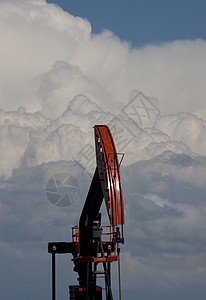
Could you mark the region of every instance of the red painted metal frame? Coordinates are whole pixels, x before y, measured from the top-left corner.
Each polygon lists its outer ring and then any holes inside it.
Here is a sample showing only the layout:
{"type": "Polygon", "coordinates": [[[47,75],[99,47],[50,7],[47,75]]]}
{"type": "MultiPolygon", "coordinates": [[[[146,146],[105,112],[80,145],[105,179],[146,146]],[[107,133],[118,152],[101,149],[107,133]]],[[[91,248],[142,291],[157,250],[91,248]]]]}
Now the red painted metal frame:
{"type": "Polygon", "coordinates": [[[104,125],[95,125],[94,127],[95,135],[96,155],[98,170],[105,201],[111,225],[124,224],[124,208],[122,187],[119,162],[118,156],[112,135],[108,126],[104,125]]]}
{"type": "Polygon", "coordinates": [[[72,227],[72,242],[74,242],[75,246],[75,251],[76,255],[72,260],[76,263],[94,262],[92,263],[101,262],[110,262],[117,261],[119,255],[117,249],[119,247],[117,243],[115,243],[115,247],[113,249],[112,244],[112,230],[111,226],[102,226],[101,228],[106,231],[104,231],[103,230],[102,235],[110,237],[108,242],[110,245],[110,252],[107,256],[103,257],[99,257],[99,252],[97,247],[97,251],[94,257],[90,256],[82,256],[80,255],[79,238],[79,226],[75,225],[77,226],[72,227]]]}

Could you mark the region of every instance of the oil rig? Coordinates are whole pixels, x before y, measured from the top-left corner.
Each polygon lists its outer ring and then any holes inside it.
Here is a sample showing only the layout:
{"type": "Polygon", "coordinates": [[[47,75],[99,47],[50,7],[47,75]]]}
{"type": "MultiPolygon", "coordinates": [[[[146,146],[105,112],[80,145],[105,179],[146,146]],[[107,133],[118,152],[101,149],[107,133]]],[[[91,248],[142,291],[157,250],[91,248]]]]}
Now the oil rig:
{"type": "Polygon", "coordinates": [[[52,300],[55,300],[56,295],[55,286],[55,254],[62,254],[71,253],[73,257],[72,260],[74,264],[74,271],[78,273],[78,285],[70,285],[69,290],[70,300],[102,300],[102,293],[103,287],[96,284],[100,275],[104,280],[105,294],[106,300],[113,300],[111,281],[111,263],[115,261],[118,262],[119,276],[119,299],[121,300],[120,262],[120,244],[124,243],[123,231],[124,219],[124,208],[122,186],[120,170],[120,165],[124,155],[123,153],[117,153],[112,135],[108,126],[104,125],[95,125],[94,130],[96,154],[96,167],[86,199],[79,220],[79,225],[72,227],[72,242],[48,242],[48,251],[52,256],[52,300]],[[100,210],[103,200],[104,199],[109,219],[109,225],[102,227],[100,210]]]}

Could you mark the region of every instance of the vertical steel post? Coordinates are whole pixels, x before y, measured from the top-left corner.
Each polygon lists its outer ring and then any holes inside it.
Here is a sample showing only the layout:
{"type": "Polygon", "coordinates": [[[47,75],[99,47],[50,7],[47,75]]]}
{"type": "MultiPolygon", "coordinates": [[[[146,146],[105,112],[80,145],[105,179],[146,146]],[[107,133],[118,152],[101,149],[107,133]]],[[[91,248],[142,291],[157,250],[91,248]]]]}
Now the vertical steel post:
{"type": "Polygon", "coordinates": [[[121,277],[120,262],[120,254],[118,250],[119,255],[118,253],[118,271],[119,285],[119,300],[121,300],[121,277]]]}
{"type": "Polygon", "coordinates": [[[55,253],[52,253],[52,300],[55,300],[56,296],[56,288],[55,283],[56,285],[55,280],[56,275],[55,272],[55,253]]]}
{"type": "Polygon", "coordinates": [[[108,269],[109,283],[111,287],[111,262],[106,263],[108,264],[108,269]]]}

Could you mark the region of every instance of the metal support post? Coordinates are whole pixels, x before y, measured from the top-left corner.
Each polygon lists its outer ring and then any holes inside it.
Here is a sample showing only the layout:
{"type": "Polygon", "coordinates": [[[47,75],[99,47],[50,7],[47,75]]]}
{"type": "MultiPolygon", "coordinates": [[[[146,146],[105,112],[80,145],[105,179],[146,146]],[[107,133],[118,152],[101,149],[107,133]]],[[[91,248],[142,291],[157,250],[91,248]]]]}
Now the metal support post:
{"type": "Polygon", "coordinates": [[[55,276],[56,278],[55,269],[55,253],[52,253],[52,300],[55,300],[56,296],[56,287],[55,276]]]}

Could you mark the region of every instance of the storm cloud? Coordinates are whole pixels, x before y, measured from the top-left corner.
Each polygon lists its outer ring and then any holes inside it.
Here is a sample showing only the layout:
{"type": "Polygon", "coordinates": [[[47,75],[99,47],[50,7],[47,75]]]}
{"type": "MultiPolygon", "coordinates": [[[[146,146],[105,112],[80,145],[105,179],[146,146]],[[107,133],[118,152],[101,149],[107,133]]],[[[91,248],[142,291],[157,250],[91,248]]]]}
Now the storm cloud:
{"type": "MultiPolygon", "coordinates": [[[[125,203],[126,224],[125,229],[125,244],[122,248],[123,287],[131,299],[137,292],[143,297],[163,299],[170,297],[192,299],[193,292],[197,290],[201,298],[205,293],[206,268],[205,259],[206,239],[204,234],[206,210],[205,194],[206,166],[206,111],[204,90],[206,73],[206,44],[205,40],[177,41],[156,45],[147,45],[141,48],[132,48],[128,42],[122,41],[111,32],[106,30],[96,35],[92,34],[90,21],[66,13],[59,7],[42,0],[24,1],[0,1],[0,101],[1,105],[0,116],[0,217],[1,228],[0,232],[1,274],[1,298],[15,298],[42,299],[49,298],[50,282],[50,258],[47,252],[47,242],[51,240],[70,240],[69,228],[78,223],[79,213],[83,205],[95,166],[93,128],[94,124],[108,124],[113,134],[118,151],[126,153],[122,165],[122,175],[125,203]],[[72,174],[79,181],[80,191],[78,201],[64,209],[53,206],[45,196],[45,185],[51,177],[62,172],[72,174]],[[11,282],[14,287],[9,289],[11,282]]],[[[72,273],[72,264],[68,258],[59,258],[59,295],[66,300],[68,281],[75,284],[75,277],[72,273]]]]}

